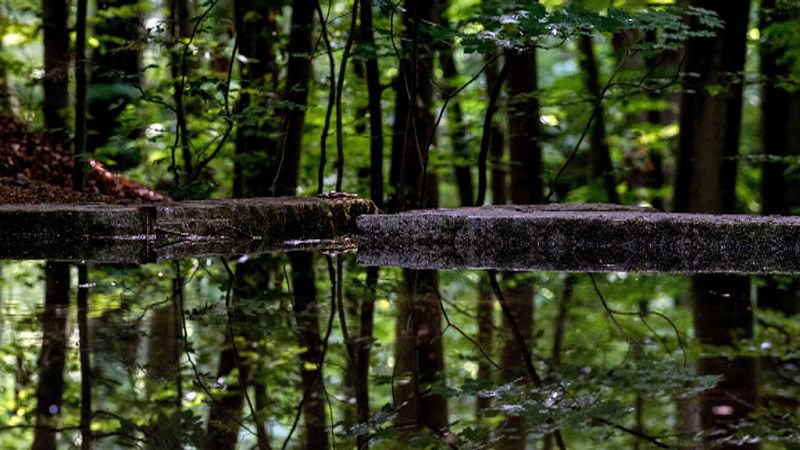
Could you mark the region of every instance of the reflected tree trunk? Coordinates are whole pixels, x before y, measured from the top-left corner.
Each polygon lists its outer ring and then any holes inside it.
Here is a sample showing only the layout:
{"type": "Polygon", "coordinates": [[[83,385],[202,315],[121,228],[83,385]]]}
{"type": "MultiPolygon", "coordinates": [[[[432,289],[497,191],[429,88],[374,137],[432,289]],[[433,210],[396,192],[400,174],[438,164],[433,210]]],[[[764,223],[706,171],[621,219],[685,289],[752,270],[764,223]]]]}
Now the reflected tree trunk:
{"type": "Polygon", "coordinates": [[[45,266],[45,305],[41,316],[42,326],[42,344],[38,364],[39,379],[36,394],[36,428],[32,449],[37,450],[48,450],[57,448],[57,430],[61,413],[63,396],[65,384],[64,377],[68,331],[68,316],[70,293],[70,266],[65,263],[47,262],[45,266]]]}
{"type": "MultiPolygon", "coordinates": [[[[149,328],[147,336],[146,379],[145,385],[147,398],[168,398],[157,394],[171,388],[169,384],[174,383],[174,402],[160,405],[165,411],[179,419],[182,410],[183,386],[180,370],[180,360],[183,350],[183,332],[181,323],[183,307],[183,278],[180,271],[180,265],[176,262],[174,266],[175,274],[172,281],[171,294],[171,304],[155,308],[150,312],[149,328]]],[[[181,445],[179,434],[168,428],[172,423],[180,423],[180,419],[166,423],[150,423],[151,433],[148,444],[148,448],[175,448],[181,445]]]]}
{"type": "Polygon", "coordinates": [[[88,269],[86,265],[78,265],[77,305],[77,317],[79,336],[80,369],[81,383],[80,421],[81,443],[82,450],[92,449],[93,439],[91,428],[92,418],[92,390],[93,380],[88,321],[88,269]]]}
{"type": "MultiPolygon", "coordinates": [[[[720,214],[735,212],[736,155],[738,154],[742,99],[742,84],[738,78],[744,67],[746,38],[750,1],[736,0],[723,5],[709,0],[694,0],[689,4],[717,12],[726,25],[715,37],[693,38],[687,44],[686,70],[699,75],[683,78],[684,92],[681,100],[680,145],[675,190],[674,206],[677,211],[720,214]],[[722,85],[722,92],[712,93],[706,88],[712,85],[722,85]]],[[[712,346],[732,345],[737,339],[751,337],[753,330],[749,279],[740,276],[702,275],[693,277],[692,292],[695,332],[700,344],[712,346]]],[[[698,372],[702,375],[716,374],[725,376],[717,387],[703,393],[700,402],[700,416],[703,429],[719,429],[718,439],[730,433],[730,428],[749,413],[757,403],[755,359],[742,357],[703,357],[698,363],[698,372]]],[[[758,448],[757,444],[747,443],[738,448],[758,448]]],[[[714,448],[734,448],[730,443],[714,448]]]]}
{"type": "Polygon", "coordinates": [[[296,252],[289,255],[292,268],[292,283],[294,299],[294,312],[297,323],[298,337],[300,348],[305,350],[300,354],[301,374],[304,399],[302,407],[305,424],[305,447],[311,449],[327,449],[329,444],[328,439],[326,403],[324,388],[324,375],[322,371],[322,350],[323,346],[319,328],[319,307],[313,267],[313,256],[307,252],[296,252]]]}

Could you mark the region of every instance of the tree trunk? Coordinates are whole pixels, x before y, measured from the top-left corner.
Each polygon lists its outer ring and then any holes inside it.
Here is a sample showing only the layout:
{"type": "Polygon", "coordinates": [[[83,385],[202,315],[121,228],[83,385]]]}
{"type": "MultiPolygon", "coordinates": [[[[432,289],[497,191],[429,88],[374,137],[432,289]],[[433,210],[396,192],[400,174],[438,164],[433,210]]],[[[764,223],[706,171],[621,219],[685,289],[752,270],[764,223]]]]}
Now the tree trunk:
{"type": "MultiPolygon", "coordinates": [[[[709,0],[694,0],[689,4],[717,12],[725,23],[724,29],[718,31],[716,37],[693,38],[687,44],[686,71],[699,74],[684,79],[684,92],[681,100],[680,147],[676,179],[674,204],[677,211],[720,214],[734,212],[735,202],[736,157],[738,153],[742,99],[742,83],[735,80],[744,69],[745,47],[750,1],[736,0],[723,5],[709,0]],[[712,93],[707,88],[712,85],[723,85],[723,92],[712,93]]],[[[752,310],[749,295],[749,279],[745,277],[713,275],[701,275],[693,278],[692,295],[696,335],[702,344],[715,346],[732,344],[735,338],[752,337],[752,310]]],[[[697,368],[701,375],[720,374],[725,377],[717,387],[703,393],[700,402],[700,416],[704,430],[719,429],[735,422],[750,412],[750,406],[757,403],[755,379],[755,360],[751,358],[701,358],[697,368]]],[[[756,448],[758,444],[745,444],[742,448],[756,448]]]]}
{"type": "MultiPolygon", "coordinates": [[[[454,164],[454,173],[461,206],[473,206],[473,184],[471,172],[470,155],[470,146],[467,137],[465,121],[459,97],[455,96],[450,99],[447,109],[447,122],[451,140],[454,164]]],[[[458,72],[452,46],[446,43],[439,46],[437,53],[439,66],[442,71],[446,90],[440,94],[447,97],[458,88],[458,72]]],[[[447,0],[437,0],[435,21],[446,29],[450,27],[449,21],[446,14],[447,0]]]]}
{"type": "MultiPolygon", "coordinates": [[[[120,125],[119,117],[138,94],[137,90],[141,84],[141,35],[143,27],[140,7],[138,0],[98,0],[97,9],[99,13],[115,9],[122,9],[126,13],[105,15],[94,24],[94,34],[101,43],[93,52],[88,104],[89,115],[88,126],[87,147],[92,151],[107,144],[120,125]]],[[[122,169],[138,164],[137,160],[118,153],[115,163],[122,169]]],[[[136,131],[127,137],[136,137],[136,131]]]]}
{"type": "Polygon", "coordinates": [[[600,81],[599,69],[594,52],[592,35],[586,34],[580,34],[578,44],[581,54],[581,65],[584,73],[587,90],[592,98],[594,113],[594,118],[590,135],[591,157],[590,174],[592,181],[602,178],[606,194],[606,201],[610,203],[620,203],[616,190],[616,180],[611,159],[609,146],[607,142],[605,110],[602,104],[602,92],[600,81]]]}
{"type": "Polygon", "coordinates": [[[539,110],[536,56],[536,49],[529,49],[517,54],[508,74],[508,93],[509,97],[508,108],[509,147],[511,162],[511,202],[515,204],[534,204],[543,202],[542,159],[540,141],[539,110]]]}
{"type": "MultiPolygon", "coordinates": [[[[496,205],[502,205],[506,203],[508,199],[508,182],[507,178],[508,167],[504,160],[505,148],[505,139],[503,128],[497,120],[492,125],[491,134],[492,138],[490,142],[490,158],[492,203],[496,205]]],[[[489,96],[494,88],[499,74],[499,67],[498,60],[487,62],[488,65],[485,71],[486,89],[486,95],[489,96]]]]}
{"type": "MultiPolygon", "coordinates": [[[[238,54],[245,58],[245,62],[240,61],[240,78],[241,92],[236,107],[236,112],[242,114],[258,114],[254,111],[249,113],[247,108],[262,108],[273,113],[275,109],[270,100],[278,91],[278,67],[275,61],[275,44],[277,33],[276,16],[279,12],[267,2],[257,2],[237,0],[234,6],[236,30],[239,47],[238,54]]],[[[255,120],[251,117],[245,117],[244,123],[239,125],[236,137],[236,158],[234,162],[233,196],[236,198],[269,196],[276,171],[278,144],[273,136],[280,125],[267,113],[255,120]]]]}
{"type": "Polygon", "coordinates": [[[308,97],[308,85],[312,69],[310,57],[312,49],[313,16],[315,9],[314,2],[307,0],[293,0],[291,26],[288,47],[289,58],[287,66],[286,90],[283,98],[290,106],[284,111],[283,122],[283,144],[278,156],[279,160],[273,190],[275,196],[295,195],[298,181],[298,175],[305,120],[305,109],[308,97]]]}
{"type": "MultiPolygon", "coordinates": [[[[761,45],[761,74],[763,79],[761,108],[762,116],[762,141],[764,154],[781,158],[800,155],[800,129],[796,125],[800,120],[800,92],[786,89],[781,83],[792,75],[791,66],[782,60],[791,50],[790,46],[778,44],[779,40],[772,39],[771,26],[785,26],[789,23],[797,23],[800,13],[791,3],[763,0],[760,6],[760,27],[763,38],[761,45]]],[[[784,162],[766,162],[762,169],[762,215],[787,215],[797,208],[798,180],[790,174],[789,165],[784,162]]],[[[758,290],[758,308],[776,311],[789,316],[799,313],[800,283],[797,278],[767,276],[758,290]]],[[[778,411],[791,411],[797,408],[798,400],[792,396],[784,394],[792,389],[784,376],[774,376],[792,362],[770,357],[760,359],[761,383],[774,387],[760,399],[767,409],[778,411]]]]}
{"type": "Polygon", "coordinates": [[[86,142],[86,92],[87,88],[85,51],[86,39],[86,28],[87,0],[78,0],[77,11],[76,38],[74,62],[76,83],[75,106],[75,121],[73,147],[74,162],[72,175],[73,189],[77,191],[83,191],[84,177],[86,142]]]}
{"type": "Polygon", "coordinates": [[[39,381],[36,392],[37,405],[36,410],[36,428],[32,449],[37,450],[54,450],[57,446],[58,426],[62,408],[62,402],[65,384],[64,377],[64,369],[66,361],[66,348],[68,336],[68,316],[70,285],[70,266],[65,263],[47,262],[45,266],[45,303],[41,318],[42,324],[42,345],[38,363],[39,381]]]}
{"type": "MultiPolygon", "coordinates": [[[[379,209],[383,208],[383,200],[384,194],[383,159],[384,145],[381,100],[382,89],[380,82],[377,54],[371,53],[365,60],[366,75],[368,94],[368,102],[370,121],[370,197],[379,209]]],[[[372,2],[368,0],[361,0],[359,37],[362,45],[371,47],[375,44],[374,40],[372,2]]]]}
{"type": "Polygon", "coordinates": [[[57,143],[65,146],[69,135],[65,113],[68,106],[69,39],[67,25],[68,9],[66,0],[43,0],[42,13],[42,25],[44,32],[44,75],[43,82],[44,94],[43,111],[45,128],[57,143]]]}

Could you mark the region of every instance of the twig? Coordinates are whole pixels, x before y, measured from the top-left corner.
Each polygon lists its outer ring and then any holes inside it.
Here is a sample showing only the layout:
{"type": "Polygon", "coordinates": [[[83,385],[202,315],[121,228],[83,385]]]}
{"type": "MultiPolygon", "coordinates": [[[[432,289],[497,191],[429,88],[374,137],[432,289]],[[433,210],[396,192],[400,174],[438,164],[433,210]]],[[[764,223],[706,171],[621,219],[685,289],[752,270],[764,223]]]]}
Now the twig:
{"type": "Polygon", "coordinates": [[[321,34],[326,46],[326,51],[329,62],[329,79],[330,85],[328,103],[322,132],[320,138],[320,159],[317,176],[318,186],[317,193],[321,195],[324,191],[324,175],[326,163],[326,147],[332,111],[337,97],[337,92],[335,84],[335,63],[327,29],[327,19],[323,13],[319,0],[317,0],[315,5],[321,26],[321,34]]]}
{"type": "Polygon", "coordinates": [[[337,170],[336,189],[338,193],[342,188],[344,161],[342,105],[341,99],[346,71],[346,66],[356,31],[358,4],[360,0],[354,0],[351,11],[352,15],[349,33],[345,45],[339,70],[339,76],[336,91],[336,126],[337,148],[337,155],[338,159],[336,165],[337,170]]]}
{"type": "Polygon", "coordinates": [[[505,63],[498,75],[491,92],[487,109],[484,119],[482,136],[478,164],[478,174],[479,178],[478,191],[475,206],[482,206],[485,200],[487,184],[487,176],[486,172],[487,166],[487,161],[491,138],[493,117],[497,109],[497,101],[501,92],[502,88],[514,59],[513,55],[509,54],[505,63]]]}

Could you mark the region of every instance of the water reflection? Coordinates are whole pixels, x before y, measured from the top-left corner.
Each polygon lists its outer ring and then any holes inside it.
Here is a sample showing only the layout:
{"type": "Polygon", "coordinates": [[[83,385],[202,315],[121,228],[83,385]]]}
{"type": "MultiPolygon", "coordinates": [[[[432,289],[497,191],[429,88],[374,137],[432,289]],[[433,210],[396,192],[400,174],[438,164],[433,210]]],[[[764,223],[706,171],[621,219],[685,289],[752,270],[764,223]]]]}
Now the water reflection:
{"type": "Polygon", "coordinates": [[[781,448],[797,441],[800,329],[796,319],[796,283],[790,278],[608,274],[442,272],[360,267],[350,254],[334,256],[299,252],[238,259],[196,259],[139,266],[90,265],[84,280],[73,265],[25,261],[0,263],[0,393],[0,448],[199,448],[206,449],[337,448],[781,448]]]}

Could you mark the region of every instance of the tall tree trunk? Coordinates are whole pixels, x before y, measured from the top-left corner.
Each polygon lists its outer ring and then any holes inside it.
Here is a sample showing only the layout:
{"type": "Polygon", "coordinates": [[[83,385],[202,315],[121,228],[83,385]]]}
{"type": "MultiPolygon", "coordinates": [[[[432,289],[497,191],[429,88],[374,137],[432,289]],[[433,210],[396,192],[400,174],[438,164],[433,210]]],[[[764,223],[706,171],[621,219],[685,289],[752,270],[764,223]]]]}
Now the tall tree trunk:
{"type": "MultiPolygon", "coordinates": [[[[505,136],[501,125],[498,120],[494,120],[491,130],[490,153],[491,181],[492,203],[496,205],[504,205],[508,200],[508,168],[504,161],[505,149],[505,136]]],[[[497,81],[499,73],[499,64],[496,58],[495,60],[486,62],[488,64],[484,73],[486,82],[486,96],[490,95],[497,81]]]]}
{"type": "Polygon", "coordinates": [[[86,150],[86,91],[87,87],[85,50],[86,40],[86,30],[87,0],[78,0],[77,12],[76,35],[74,62],[76,83],[75,106],[75,121],[73,147],[74,163],[72,177],[73,189],[77,191],[83,191],[84,177],[84,154],[86,150]]]}
{"type": "Polygon", "coordinates": [[[538,88],[535,49],[527,49],[513,56],[514,60],[508,74],[508,91],[509,99],[507,111],[509,134],[509,147],[511,163],[511,202],[515,204],[535,204],[543,202],[542,157],[540,138],[538,88]]]}
{"type": "MultiPolygon", "coordinates": [[[[677,170],[674,205],[677,211],[712,213],[733,213],[735,205],[736,156],[738,152],[742,101],[742,82],[735,80],[744,69],[745,47],[750,1],[737,0],[723,4],[709,0],[693,0],[689,4],[717,12],[726,25],[714,37],[692,38],[687,45],[686,70],[698,74],[696,78],[685,77],[681,102],[680,133],[680,150],[677,170]],[[723,85],[723,92],[712,93],[706,88],[712,85],[723,85]]],[[[753,330],[749,278],[736,276],[703,275],[693,277],[692,295],[695,331],[700,343],[713,346],[731,345],[735,338],[751,338],[753,330]]],[[[724,378],[717,387],[702,394],[700,415],[703,429],[723,429],[747,415],[751,405],[757,404],[754,358],[701,358],[697,365],[700,375],[721,374],[724,378]]],[[[742,448],[756,448],[757,444],[745,444],[742,448]]]]}
{"type": "MultiPolygon", "coordinates": [[[[383,89],[381,85],[377,54],[373,51],[367,51],[375,46],[373,24],[373,6],[371,0],[360,0],[360,20],[358,32],[358,43],[363,47],[362,51],[367,52],[363,65],[367,83],[370,145],[370,198],[379,209],[383,208],[384,185],[383,164],[384,144],[381,99],[383,89]]],[[[368,423],[370,416],[369,393],[369,373],[374,323],[374,309],[379,273],[379,267],[368,267],[366,277],[366,288],[359,304],[359,330],[357,339],[354,345],[355,361],[351,359],[350,363],[355,363],[354,376],[357,418],[360,423],[368,423]]],[[[369,449],[369,432],[357,434],[356,441],[358,449],[369,449]]]]}
{"type": "Polygon", "coordinates": [[[43,80],[44,96],[43,111],[45,127],[55,141],[63,145],[66,143],[69,135],[65,113],[68,106],[69,38],[67,26],[68,9],[66,0],[43,0],[42,13],[42,21],[44,33],[43,43],[44,51],[44,76],[43,80]]]}
{"type": "MultiPolygon", "coordinates": [[[[778,44],[781,40],[772,39],[773,26],[786,26],[800,20],[800,14],[794,4],[772,0],[763,0],[760,6],[760,27],[763,38],[761,42],[761,74],[763,79],[761,108],[762,118],[762,150],[764,154],[781,158],[800,155],[800,128],[795,125],[800,122],[800,92],[787,89],[780,83],[791,77],[791,66],[782,60],[791,50],[789,46],[778,44]]],[[[762,169],[762,215],[789,215],[798,205],[798,179],[789,175],[789,165],[784,162],[766,162],[762,169]]],[[[768,275],[758,290],[758,307],[782,313],[789,316],[799,313],[800,283],[795,276],[789,279],[768,275]]],[[[795,411],[799,403],[797,399],[783,392],[791,392],[790,383],[782,376],[776,376],[785,366],[797,362],[783,361],[778,358],[767,357],[760,360],[761,383],[775,387],[761,397],[763,405],[773,411],[795,411]]]]}
{"type": "Polygon", "coordinates": [[[314,2],[309,0],[293,0],[291,24],[288,47],[289,57],[287,66],[286,85],[284,100],[291,106],[285,110],[283,118],[283,144],[278,156],[279,160],[273,188],[275,196],[295,195],[297,185],[300,159],[305,120],[305,109],[308,98],[308,86],[312,68],[310,59],[312,47],[313,16],[315,9],[314,2]]]}
{"type": "MultiPolygon", "coordinates": [[[[380,77],[377,54],[372,52],[366,57],[365,62],[370,122],[370,197],[379,209],[383,208],[383,199],[384,195],[383,158],[384,149],[383,126],[381,102],[382,87],[380,83],[380,77]]],[[[359,37],[363,46],[368,47],[375,47],[374,39],[372,2],[368,0],[361,0],[359,37]]]]}
{"type": "Polygon", "coordinates": [[[66,360],[67,331],[70,287],[70,266],[65,263],[47,262],[45,266],[45,303],[41,318],[42,324],[42,345],[38,363],[39,380],[36,392],[36,428],[32,449],[37,450],[54,450],[57,446],[58,426],[62,408],[62,403],[65,384],[64,377],[64,369],[66,360]]]}
{"type": "MultiPolygon", "coordinates": [[[[527,49],[511,57],[515,60],[506,63],[512,65],[508,73],[508,88],[509,100],[507,110],[509,134],[509,147],[511,162],[511,202],[515,204],[534,204],[543,202],[542,159],[540,143],[539,113],[536,53],[535,49],[527,49]]],[[[522,354],[530,350],[533,333],[533,300],[534,294],[532,281],[524,275],[507,273],[503,280],[515,280],[505,289],[507,305],[516,319],[523,343],[510,331],[503,337],[500,380],[505,383],[513,383],[520,379],[528,380],[522,354]]],[[[498,449],[524,449],[526,445],[526,428],[524,418],[512,415],[506,418],[500,429],[498,449]]],[[[510,325],[504,315],[503,330],[510,330],[510,325]]]]}
{"type": "MultiPolygon", "coordinates": [[[[240,61],[240,78],[241,92],[236,107],[237,112],[241,114],[256,114],[255,111],[248,112],[248,108],[263,108],[274,113],[274,106],[270,100],[278,91],[278,67],[275,61],[275,44],[277,33],[276,17],[278,10],[268,2],[255,2],[243,0],[236,0],[234,4],[236,31],[238,36],[240,61]]],[[[269,196],[276,171],[278,142],[273,136],[279,125],[271,118],[272,114],[265,114],[257,120],[249,118],[239,125],[236,137],[236,158],[234,164],[234,177],[233,194],[235,198],[269,196]]]]}
{"type": "MultiPolygon", "coordinates": [[[[763,153],[768,156],[781,158],[800,155],[800,128],[795,125],[800,122],[800,93],[796,90],[787,90],[783,84],[791,75],[792,68],[782,60],[790,49],[777,43],[770,36],[770,27],[774,25],[784,25],[788,22],[798,20],[800,13],[791,5],[778,3],[774,0],[763,0],[760,7],[760,27],[765,38],[761,45],[761,73],[764,80],[761,105],[762,117],[762,133],[763,153]]],[[[788,164],[784,161],[768,161],[763,164],[762,177],[762,215],[787,215],[800,204],[797,200],[798,184],[797,179],[787,179],[788,164]]],[[[798,310],[798,282],[794,280],[788,283],[781,283],[773,277],[767,277],[765,286],[760,287],[758,295],[759,307],[764,307],[794,315],[798,310]]]]}
{"type": "MultiPolygon", "coordinates": [[[[450,134],[454,164],[454,173],[461,206],[473,206],[473,184],[471,170],[472,165],[469,161],[470,153],[470,146],[467,137],[465,121],[459,97],[455,96],[450,99],[447,109],[447,121],[450,134]]],[[[450,96],[458,87],[458,72],[452,46],[446,43],[439,46],[437,53],[439,66],[443,74],[446,91],[440,94],[444,96],[450,96]]],[[[438,24],[446,29],[450,27],[447,15],[448,0],[437,0],[436,5],[435,19],[438,24]]]]}
{"type": "MultiPolygon", "coordinates": [[[[70,274],[69,265],[63,263],[47,262],[45,266],[45,308],[42,314],[43,335],[41,351],[38,364],[39,378],[36,395],[37,400],[36,429],[33,446],[34,450],[55,449],[57,442],[57,434],[55,430],[61,410],[64,387],[63,371],[65,367],[67,331],[67,309],[69,302],[70,274]]],[[[43,0],[43,23],[44,35],[43,39],[45,72],[43,81],[44,91],[43,115],[45,128],[57,142],[63,145],[68,137],[67,123],[64,114],[68,104],[68,91],[69,39],[67,27],[68,9],[66,0],[43,0]]]]}
{"type": "MultiPolygon", "coordinates": [[[[476,309],[478,332],[476,341],[486,354],[493,355],[494,351],[494,330],[495,326],[494,301],[488,278],[481,277],[478,288],[476,309]]],[[[503,163],[504,145],[504,137],[502,128],[496,120],[492,125],[492,139],[490,143],[491,190],[493,204],[500,205],[505,204],[507,200],[507,183],[506,168],[503,163]]],[[[499,70],[497,60],[489,61],[484,73],[486,84],[486,92],[489,96],[496,83],[499,70]]],[[[478,380],[489,380],[493,378],[493,367],[481,354],[478,365],[478,380]]],[[[476,395],[476,417],[480,420],[482,412],[491,406],[491,397],[476,395]]]]}
{"type": "MultiPolygon", "coordinates": [[[[87,138],[87,147],[92,151],[107,144],[120,124],[119,117],[137,94],[136,90],[141,86],[141,46],[143,25],[140,6],[138,0],[98,0],[97,9],[99,14],[111,10],[125,11],[106,15],[94,24],[94,34],[101,44],[93,50],[91,77],[89,88],[88,109],[89,115],[87,126],[89,132],[87,138]]],[[[119,153],[115,162],[123,169],[134,165],[139,162],[119,153]]],[[[134,132],[129,138],[136,137],[134,132]]]]}
{"type": "MultiPolygon", "coordinates": [[[[295,301],[294,307],[300,346],[309,350],[300,355],[300,368],[305,400],[303,407],[306,430],[306,448],[328,449],[327,420],[325,405],[322,345],[319,329],[319,306],[316,292],[312,254],[304,252],[290,253],[295,301]]],[[[283,142],[278,158],[277,173],[273,183],[274,195],[292,195],[296,193],[308,94],[308,85],[312,70],[311,61],[314,2],[307,0],[293,0],[290,35],[288,45],[289,57],[284,100],[292,106],[284,111],[282,128],[283,142]]]]}
{"type": "MultiPolygon", "coordinates": [[[[428,35],[423,32],[424,23],[433,21],[432,7],[417,0],[406,0],[404,4],[403,31],[400,66],[396,96],[390,181],[396,192],[389,206],[390,211],[436,206],[438,201],[436,177],[427,173],[428,144],[433,138],[433,119],[431,111],[433,99],[433,49],[428,35]]],[[[395,405],[398,414],[394,424],[405,431],[424,428],[445,432],[448,424],[447,403],[445,397],[430,389],[443,381],[444,358],[441,336],[441,313],[438,292],[438,274],[434,271],[404,270],[405,288],[399,307],[396,330],[396,359],[395,374],[407,381],[393,385],[395,405]]]]}
{"type": "Polygon", "coordinates": [[[590,136],[591,156],[591,176],[593,181],[602,178],[606,194],[606,201],[610,203],[620,203],[616,190],[616,180],[611,159],[609,146],[607,142],[605,110],[601,100],[602,92],[598,64],[595,56],[593,39],[590,34],[580,34],[578,44],[581,54],[581,65],[583,69],[587,89],[592,98],[594,113],[594,120],[590,136]]]}

